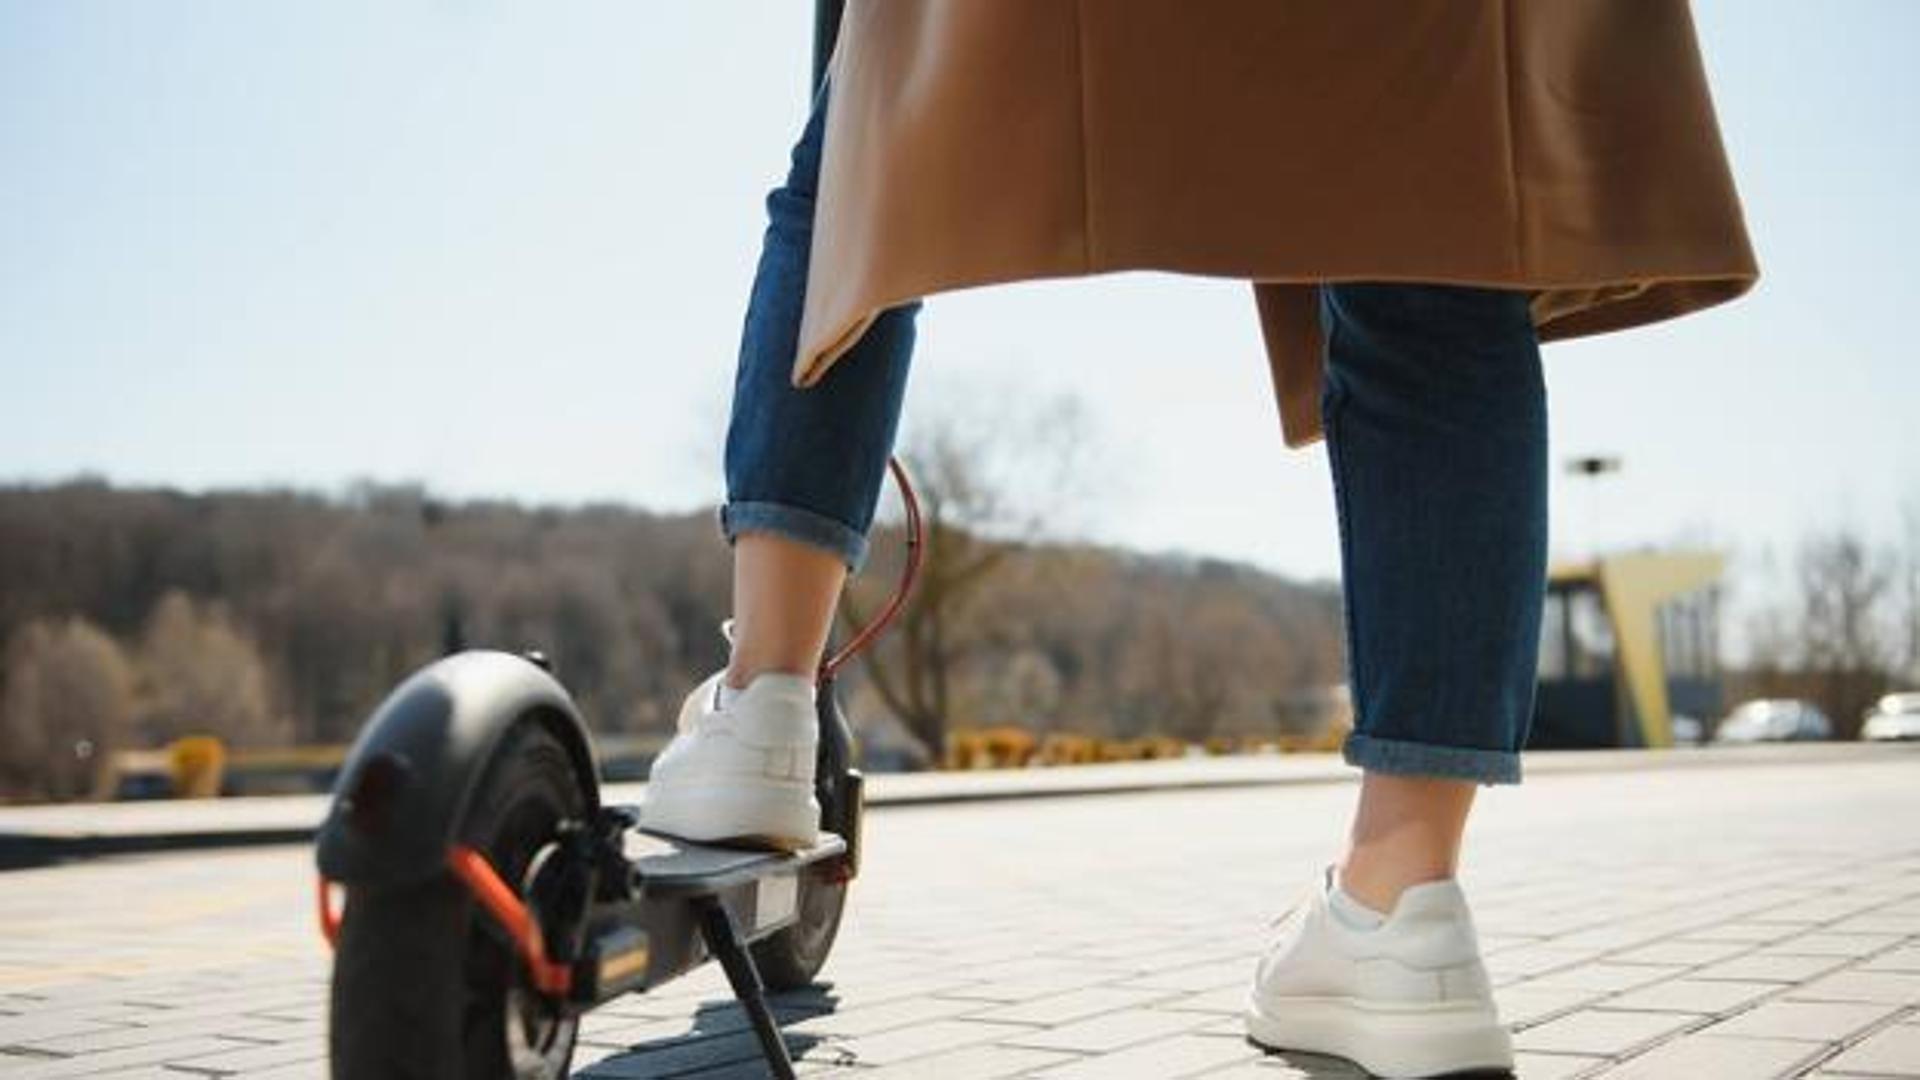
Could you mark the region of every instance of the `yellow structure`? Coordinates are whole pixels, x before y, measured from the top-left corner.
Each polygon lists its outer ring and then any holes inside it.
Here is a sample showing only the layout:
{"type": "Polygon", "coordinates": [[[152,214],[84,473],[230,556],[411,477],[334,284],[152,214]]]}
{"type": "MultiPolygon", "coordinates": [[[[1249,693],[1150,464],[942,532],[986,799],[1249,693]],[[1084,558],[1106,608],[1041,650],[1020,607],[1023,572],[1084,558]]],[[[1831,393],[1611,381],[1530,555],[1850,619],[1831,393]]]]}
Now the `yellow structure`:
{"type": "MultiPolygon", "coordinates": [[[[1664,604],[1713,585],[1723,573],[1725,559],[1719,552],[1638,552],[1607,556],[1587,562],[1555,564],[1550,574],[1550,595],[1561,598],[1561,618],[1572,619],[1565,608],[1579,592],[1593,591],[1598,594],[1611,633],[1616,710],[1621,720],[1621,743],[1632,745],[1628,737],[1637,733],[1640,746],[1664,747],[1673,745],[1669,660],[1674,645],[1663,640],[1660,615],[1664,604]]],[[[1551,599],[1542,644],[1556,633],[1551,599]]],[[[1542,691],[1550,690],[1552,680],[1543,676],[1542,691]]],[[[1574,652],[1570,630],[1565,653],[1574,652]]],[[[1567,667],[1572,669],[1572,656],[1566,655],[1567,667]]]]}

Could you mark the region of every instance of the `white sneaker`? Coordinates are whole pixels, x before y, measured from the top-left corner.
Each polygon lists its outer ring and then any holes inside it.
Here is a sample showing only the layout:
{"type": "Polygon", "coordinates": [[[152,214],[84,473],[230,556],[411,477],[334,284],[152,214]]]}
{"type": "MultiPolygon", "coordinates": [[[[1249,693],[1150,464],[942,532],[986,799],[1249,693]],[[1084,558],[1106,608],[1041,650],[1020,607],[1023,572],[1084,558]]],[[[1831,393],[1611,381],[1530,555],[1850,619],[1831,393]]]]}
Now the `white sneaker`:
{"type": "Polygon", "coordinates": [[[1499,1019],[1464,894],[1454,880],[1429,882],[1406,889],[1383,924],[1371,929],[1354,929],[1328,907],[1333,874],[1330,868],[1310,897],[1290,912],[1280,938],[1260,961],[1244,1015],[1250,1039],[1268,1048],[1341,1056],[1382,1077],[1428,1077],[1463,1071],[1511,1069],[1513,1060],[1510,1034],[1499,1019]]]}
{"type": "Polygon", "coordinates": [[[651,766],[639,821],[643,829],[696,842],[792,850],[810,847],[818,838],[820,809],[814,790],[818,729],[813,681],[803,676],[769,672],[757,676],[722,708],[718,702],[724,671],[707,679],[686,698],[678,717],[677,732],[651,766]]]}

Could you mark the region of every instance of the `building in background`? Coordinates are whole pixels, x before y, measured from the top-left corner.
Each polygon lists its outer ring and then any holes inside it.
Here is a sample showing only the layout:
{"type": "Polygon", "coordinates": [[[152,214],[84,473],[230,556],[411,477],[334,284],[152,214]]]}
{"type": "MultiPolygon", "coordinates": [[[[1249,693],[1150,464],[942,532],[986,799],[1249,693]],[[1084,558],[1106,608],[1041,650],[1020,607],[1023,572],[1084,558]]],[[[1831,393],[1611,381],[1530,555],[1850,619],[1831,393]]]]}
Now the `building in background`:
{"type": "Polygon", "coordinates": [[[1718,659],[1718,581],[1724,568],[1724,556],[1713,552],[1668,551],[1619,554],[1552,566],[1541,632],[1540,671],[1529,747],[1543,748],[1654,747],[1673,746],[1677,727],[1686,741],[1697,741],[1702,721],[1721,713],[1723,688],[1718,659]]]}

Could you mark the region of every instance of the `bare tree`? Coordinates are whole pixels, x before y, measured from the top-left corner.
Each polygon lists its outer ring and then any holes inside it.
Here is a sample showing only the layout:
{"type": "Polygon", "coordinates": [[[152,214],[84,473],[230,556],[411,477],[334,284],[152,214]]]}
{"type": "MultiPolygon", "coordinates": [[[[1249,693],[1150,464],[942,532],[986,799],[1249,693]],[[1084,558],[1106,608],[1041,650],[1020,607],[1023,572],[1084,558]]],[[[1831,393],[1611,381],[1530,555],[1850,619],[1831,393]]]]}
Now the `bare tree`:
{"type": "Polygon", "coordinates": [[[32,620],[14,634],[5,652],[6,689],[0,695],[0,788],[31,797],[66,799],[92,794],[100,768],[126,740],[134,709],[134,672],[113,640],[85,618],[32,620]]]}
{"type": "Polygon", "coordinates": [[[164,595],[149,618],[139,655],[144,696],[143,732],[151,742],[164,742],[187,735],[213,735],[234,746],[282,745],[291,735],[291,724],[274,710],[267,669],[254,642],[233,624],[224,605],[217,603],[199,604],[177,589],[164,595]]]}
{"type": "MultiPolygon", "coordinates": [[[[1052,532],[1059,508],[1084,478],[1080,465],[1088,444],[1084,416],[1076,399],[1058,396],[1030,409],[1007,405],[1014,394],[970,394],[971,408],[956,408],[935,417],[910,438],[905,456],[913,468],[925,526],[924,556],[916,592],[889,644],[871,654],[865,670],[881,700],[936,757],[961,700],[956,685],[960,670],[990,636],[991,617],[978,603],[991,579],[1005,569],[1012,556],[1052,532]]],[[[891,572],[867,575],[848,590],[839,610],[849,626],[860,624],[892,585],[891,572]]]]}
{"type": "Polygon", "coordinates": [[[1134,729],[1120,734],[1134,736],[1157,732],[1196,742],[1215,734],[1263,676],[1262,661],[1271,661],[1280,650],[1266,647],[1273,637],[1239,598],[1221,589],[1177,588],[1176,582],[1161,582],[1141,630],[1122,664],[1121,685],[1129,689],[1136,704],[1149,707],[1134,729]]]}
{"type": "Polygon", "coordinates": [[[1282,591],[1272,579],[1249,567],[1212,559],[1162,560],[1136,574],[1137,580],[1125,586],[1127,631],[1120,654],[1111,662],[1116,735],[1168,734],[1187,740],[1280,734],[1281,717],[1292,703],[1340,678],[1340,659],[1337,597],[1309,590],[1282,591]]]}
{"type": "Polygon", "coordinates": [[[1920,688],[1920,492],[1905,499],[1901,507],[1902,530],[1900,561],[1901,586],[1897,597],[1902,645],[1899,668],[1894,675],[1906,688],[1920,688]]]}
{"type": "Polygon", "coordinates": [[[1874,550],[1858,532],[1843,529],[1808,540],[1802,547],[1798,564],[1800,599],[1800,667],[1817,685],[1822,704],[1834,721],[1837,737],[1857,738],[1863,710],[1884,690],[1893,651],[1884,614],[1884,603],[1895,572],[1889,553],[1874,550]]]}

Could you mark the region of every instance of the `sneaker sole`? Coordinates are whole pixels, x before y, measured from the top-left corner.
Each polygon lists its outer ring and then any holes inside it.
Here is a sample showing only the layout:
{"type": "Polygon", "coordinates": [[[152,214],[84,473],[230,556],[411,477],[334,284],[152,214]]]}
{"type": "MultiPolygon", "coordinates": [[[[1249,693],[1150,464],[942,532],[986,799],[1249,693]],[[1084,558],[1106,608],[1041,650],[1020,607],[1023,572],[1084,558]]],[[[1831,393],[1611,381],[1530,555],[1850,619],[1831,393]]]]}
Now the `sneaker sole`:
{"type": "Polygon", "coordinates": [[[1252,995],[1246,1004],[1245,1019],[1249,1039],[1269,1050],[1310,1052],[1346,1058],[1377,1076],[1393,1078],[1424,1078],[1466,1073],[1511,1070],[1514,1061],[1510,1034],[1490,1008],[1470,1006],[1405,1006],[1394,1008],[1371,1007],[1347,998],[1290,998],[1266,1001],[1252,995]]]}
{"type": "Polygon", "coordinates": [[[640,828],[697,843],[786,851],[808,849],[818,841],[820,810],[810,783],[743,779],[738,785],[728,786],[663,788],[657,793],[650,787],[640,809],[640,828]]]}

